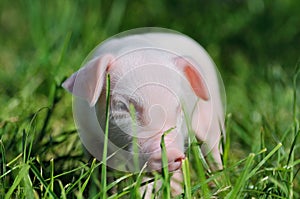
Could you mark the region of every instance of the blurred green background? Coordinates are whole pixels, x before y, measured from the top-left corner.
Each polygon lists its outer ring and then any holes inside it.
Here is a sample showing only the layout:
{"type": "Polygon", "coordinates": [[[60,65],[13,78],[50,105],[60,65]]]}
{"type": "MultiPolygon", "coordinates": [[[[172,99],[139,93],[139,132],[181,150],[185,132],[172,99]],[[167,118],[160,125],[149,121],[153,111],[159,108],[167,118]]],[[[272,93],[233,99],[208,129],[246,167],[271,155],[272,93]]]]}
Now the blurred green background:
{"type": "MultiPolygon", "coordinates": [[[[286,110],[285,102],[291,102],[292,93],[291,89],[293,73],[300,54],[300,1],[288,0],[283,1],[277,0],[214,0],[210,1],[202,0],[190,0],[186,1],[178,0],[119,0],[109,1],[83,0],[79,1],[63,0],[44,1],[34,0],[18,0],[14,1],[0,0],[0,65],[1,69],[0,78],[0,120],[6,120],[19,117],[37,111],[39,108],[49,106],[48,98],[52,83],[59,84],[63,79],[78,69],[87,55],[94,47],[105,39],[119,32],[134,28],[148,26],[156,26],[174,29],[190,36],[200,43],[209,53],[219,68],[224,81],[227,93],[227,113],[232,112],[241,117],[252,117],[255,121],[259,121],[261,112],[274,121],[279,120],[287,114],[291,113],[292,109],[286,110]]],[[[70,103],[70,96],[66,95],[69,100],[65,103],[70,103]]],[[[65,117],[71,117],[70,111],[65,117]]]]}
{"type": "Polygon", "coordinates": [[[94,47],[107,38],[122,31],[138,27],[155,26],[177,30],[195,39],[208,51],[221,72],[227,93],[227,113],[232,115],[231,134],[231,159],[244,157],[258,145],[252,145],[260,135],[261,129],[265,131],[267,147],[274,147],[278,141],[285,141],[290,144],[291,137],[281,138],[293,122],[293,106],[300,104],[299,96],[300,80],[296,86],[298,96],[296,103],[293,102],[293,76],[300,57],[300,1],[292,0],[140,0],[105,0],[101,1],[91,0],[47,0],[0,0],[0,118],[1,138],[9,160],[15,157],[22,149],[21,141],[23,137],[22,131],[32,127],[23,121],[32,121],[35,115],[41,122],[35,122],[32,155],[45,154],[44,161],[54,158],[58,161],[69,159],[73,153],[81,155],[79,140],[77,134],[73,132],[75,128],[72,118],[71,96],[59,87],[62,81],[78,69],[85,58],[94,47]],[[67,144],[73,142],[78,144],[67,144]]]}

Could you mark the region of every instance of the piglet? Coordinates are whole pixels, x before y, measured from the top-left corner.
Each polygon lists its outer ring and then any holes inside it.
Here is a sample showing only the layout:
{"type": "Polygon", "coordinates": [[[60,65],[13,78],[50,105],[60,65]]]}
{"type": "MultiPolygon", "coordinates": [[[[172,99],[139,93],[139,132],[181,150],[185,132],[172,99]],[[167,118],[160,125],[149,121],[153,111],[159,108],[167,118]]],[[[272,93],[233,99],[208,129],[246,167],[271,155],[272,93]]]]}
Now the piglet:
{"type": "MultiPolygon", "coordinates": [[[[193,134],[200,143],[203,156],[210,154],[212,158],[209,164],[212,170],[222,169],[220,140],[225,136],[224,125],[224,88],[220,77],[213,62],[203,48],[196,42],[187,36],[170,30],[155,28],[150,29],[145,28],[128,31],[115,36],[107,40],[97,47],[90,55],[82,68],[64,82],[63,87],[74,95],[73,102],[73,108],[74,116],[81,140],[88,151],[99,160],[102,160],[105,123],[106,93],[106,76],[110,73],[110,112],[107,166],[122,171],[137,172],[146,165],[146,171],[162,171],[162,159],[160,143],[162,134],[166,131],[170,131],[165,137],[168,165],[169,171],[174,173],[171,179],[172,195],[176,195],[182,193],[182,182],[181,164],[185,156],[185,150],[193,139],[193,134]],[[133,162],[137,156],[138,166],[133,162]]],[[[142,189],[147,191],[146,197],[150,194],[153,184],[150,184],[142,189]]]]}

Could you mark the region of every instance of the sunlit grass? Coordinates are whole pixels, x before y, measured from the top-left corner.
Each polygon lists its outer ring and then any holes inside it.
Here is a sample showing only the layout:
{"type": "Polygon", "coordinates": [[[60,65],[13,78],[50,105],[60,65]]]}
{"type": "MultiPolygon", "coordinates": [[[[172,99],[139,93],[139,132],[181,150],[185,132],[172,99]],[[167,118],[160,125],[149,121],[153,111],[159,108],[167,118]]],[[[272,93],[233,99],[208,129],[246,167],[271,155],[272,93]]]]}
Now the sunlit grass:
{"type": "MultiPolygon", "coordinates": [[[[75,147],[72,142],[68,143],[69,136],[73,136],[72,132],[59,134],[46,138],[42,138],[50,131],[45,129],[45,123],[55,120],[53,105],[46,109],[46,114],[40,110],[28,118],[20,121],[3,121],[1,125],[1,193],[4,198],[34,197],[45,198],[73,198],[84,198],[88,197],[95,198],[143,197],[138,188],[146,183],[140,183],[144,174],[133,174],[107,171],[105,165],[94,160],[90,164],[82,163],[85,159],[80,147],[75,147]],[[70,147],[77,150],[79,155],[59,156],[60,150],[55,147],[65,143],[70,147]],[[106,176],[115,176],[114,180],[105,184],[106,176]],[[36,137],[42,137],[41,143],[36,147],[36,137]],[[57,154],[51,158],[46,154],[53,150],[52,154],[57,154]],[[102,175],[98,173],[102,167],[102,175]]],[[[235,157],[232,145],[225,145],[223,159],[225,163],[222,171],[211,173],[204,169],[202,157],[197,143],[190,146],[191,158],[183,161],[184,184],[184,193],[177,198],[190,198],[197,197],[209,198],[213,197],[226,198],[242,198],[246,197],[273,198],[297,198],[300,194],[296,191],[299,186],[299,179],[298,175],[300,162],[294,151],[300,147],[297,139],[299,132],[298,110],[295,97],[294,100],[290,108],[294,110],[288,129],[279,136],[277,144],[271,144],[265,136],[270,131],[263,127],[267,124],[262,125],[260,132],[261,136],[251,142],[257,150],[252,152],[240,159],[235,157]]],[[[171,197],[169,182],[171,173],[168,172],[167,167],[163,167],[162,174],[156,173],[152,181],[162,180],[162,188],[154,195],[166,198],[171,197]]],[[[236,143],[232,139],[232,134],[238,130],[233,128],[233,124],[238,125],[230,115],[227,119],[227,143],[236,143]]],[[[57,99],[61,94],[61,88],[57,87],[52,93],[52,99],[57,99]]],[[[161,147],[165,152],[163,137],[161,147]]],[[[298,68],[294,78],[295,82],[299,70],[298,68]]],[[[162,164],[167,164],[165,155],[162,164]]],[[[296,86],[293,93],[297,96],[296,86]]],[[[60,99],[56,103],[61,103],[60,99]]],[[[46,125],[51,127],[51,123],[46,125]]]]}

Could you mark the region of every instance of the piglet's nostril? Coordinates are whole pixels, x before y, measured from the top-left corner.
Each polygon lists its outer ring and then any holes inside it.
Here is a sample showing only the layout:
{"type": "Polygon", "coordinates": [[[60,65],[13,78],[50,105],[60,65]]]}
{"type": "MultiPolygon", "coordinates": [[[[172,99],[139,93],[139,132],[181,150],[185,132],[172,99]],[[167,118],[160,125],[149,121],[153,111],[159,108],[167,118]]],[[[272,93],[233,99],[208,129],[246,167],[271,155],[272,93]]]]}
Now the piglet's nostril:
{"type": "Polygon", "coordinates": [[[181,168],[182,164],[182,159],[183,161],[184,157],[179,157],[181,158],[176,158],[173,162],[169,162],[168,167],[169,171],[175,171],[181,168]]]}
{"type": "Polygon", "coordinates": [[[174,162],[181,162],[186,158],[183,156],[181,157],[179,157],[174,160],[174,162]]]}

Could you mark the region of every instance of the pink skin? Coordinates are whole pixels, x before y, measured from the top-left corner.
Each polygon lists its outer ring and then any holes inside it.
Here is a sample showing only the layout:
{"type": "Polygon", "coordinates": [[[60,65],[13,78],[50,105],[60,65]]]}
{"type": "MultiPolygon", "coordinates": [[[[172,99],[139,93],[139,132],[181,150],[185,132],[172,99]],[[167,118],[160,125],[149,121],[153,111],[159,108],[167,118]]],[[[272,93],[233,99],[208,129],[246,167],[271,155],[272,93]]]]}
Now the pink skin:
{"type": "MultiPolygon", "coordinates": [[[[117,136],[120,129],[124,131],[125,137],[129,139],[133,136],[132,127],[133,122],[129,114],[129,104],[133,104],[136,112],[137,124],[136,129],[138,140],[139,151],[147,161],[148,170],[162,171],[160,142],[162,134],[169,129],[175,128],[165,136],[165,140],[169,171],[174,172],[171,181],[173,195],[181,194],[182,190],[182,174],[180,170],[182,161],[185,157],[184,152],[184,142],[187,136],[183,114],[183,108],[181,102],[181,97],[196,98],[198,102],[194,102],[196,108],[191,117],[191,125],[196,135],[197,139],[206,143],[206,147],[202,147],[204,154],[211,152],[214,161],[211,165],[212,170],[222,169],[222,164],[220,156],[221,152],[218,145],[220,138],[220,123],[223,129],[223,113],[216,76],[214,71],[214,67],[207,54],[192,41],[183,36],[179,36],[168,33],[154,34],[149,33],[145,37],[152,42],[157,40],[155,47],[162,48],[171,45],[173,51],[180,54],[188,55],[195,59],[189,60],[165,51],[149,50],[140,50],[123,55],[112,50],[105,54],[100,53],[80,70],[63,83],[63,87],[79,98],[85,100],[89,104],[75,103],[79,110],[79,126],[84,130],[80,131],[82,142],[92,155],[101,160],[101,149],[97,147],[103,138],[99,137],[97,132],[91,133],[94,129],[88,126],[93,126],[96,121],[92,114],[83,116],[83,111],[89,112],[90,107],[96,107],[97,120],[100,124],[104,124],[105,102],[105,77],[108,72],[111,76],[111,114],[114,119],[110,133],[117,136]],[[195,62],[209,66],[203,69],[204,79],[195,66],[195,62]],[[179,86],[183,80],[189,88],[179,86]],[[200,56],[193,54],[200,51],[200,56]]],[[[122,144],[126,142],[123,135],[112,137],[117,143],[122,144]]],[[[102,46],[115,46],[118,41],[111,40],[102,46]]],[[[121,43],[128,48],[125,44],[127,42],[125,38],[121,43]]],[[[149,184],[148,191],[154,185],[149,184]]],[[[127,44],[135,44],[133,41],[127,44]]],[[[143,44],[146,48],[148,43],[143,44]]]]}
{"type": "MultiPolygon", "coordinates": [[[[112,81],[111,86],[114,93],[120,90],[123,92],[128,88],[134,87],[137,83],[142,86],[135,89],[131,98],[137,101],[139,97],[143,103],[140,108],[136,103],[135,106],[136,114],[140,114],[140,125],[137,126],[138,138],[138,142],[140,153],[145,154],[149,154],[148,165],[149,170],[153,170],[160,171],[162,167],[161,160],[161,152],[160,147],[161,137],[163,133],[171,128],[182,125],[181,124],[182,117],[180,104],[174,93],[167,87],[161,86],[162,81],[150,77],[153,73],[153,77],[159,76],[164,77],[168,76],[170,72],[168,68],[163,68],[159,66],[152,65],[143,67],[144,63],[140,59],[142,52],[135,53],[134,62],[128,61],[127,57],[120,58],[109,67],[108,73],[110,73],[112,81]],[[126,75],[122,74],[133,68],[131,67],[136,67],[131,74],[129,71],[126,75]],[[146,73],[148,76],[148,81],[143,80],[146,73]],[[160,69],[160,74],[158,76],[156,67],[160,69]],[[123,82],[126,82],[126,88],[123,87],[123,82]],[[126,76],[131,80],[133,81],[127,81],[126,76]]],[[[165,137],[165,142],[167,150],[168,166],[170,171],[174,171],[181,168],[181,161],[185,158],[184,151],[184,138],[176,128],[165,137]]],[[[125,93],[132,93],[129,88],[125,93]]],[[[129,126],[132,121],[130,121],[126,124],[129,126]]],[[[160,55],[154,54],[157,58],[160,55]]],[[[120,119],[115,122],[121,122],[120,119]]]]}

